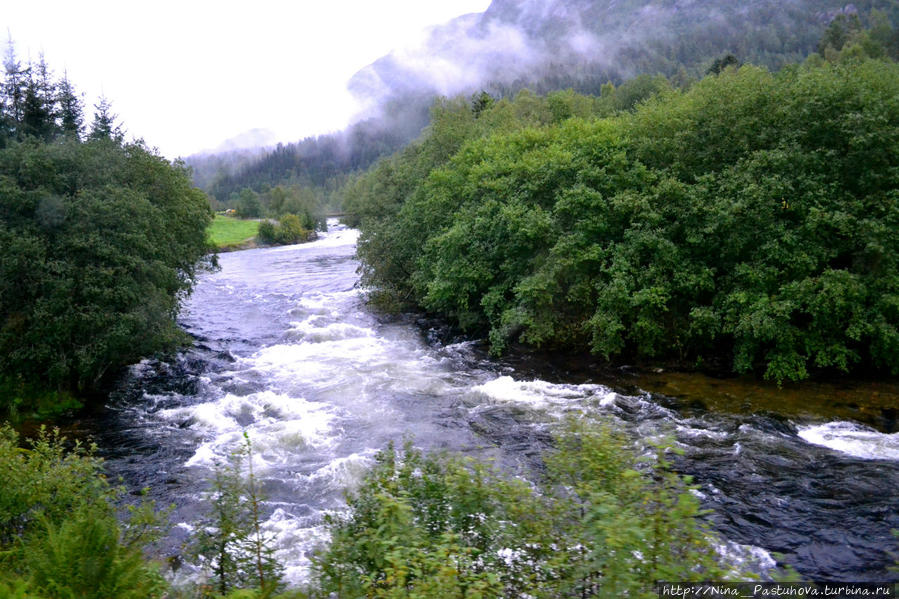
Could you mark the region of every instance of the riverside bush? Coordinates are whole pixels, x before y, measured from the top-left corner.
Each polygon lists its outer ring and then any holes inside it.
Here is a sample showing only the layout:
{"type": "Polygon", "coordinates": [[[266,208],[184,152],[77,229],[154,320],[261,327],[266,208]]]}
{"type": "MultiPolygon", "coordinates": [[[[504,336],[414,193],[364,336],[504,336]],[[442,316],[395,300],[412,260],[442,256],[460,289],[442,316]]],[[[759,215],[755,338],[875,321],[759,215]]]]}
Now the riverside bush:
{"type": "MultiPolygon", "coordinates": [[[[801,380],[820,370],[899,372],[899,131],[899,66],[893,62],[853,59],[834,64],[814,60],[773,74],[751,65],[707,77],[685,92],[666,90],[627,113],[602,119],[571,119],[522,128],[497,127],[492,134],[469,135],[446,161],[430,161],[431,169],[401,158],[375,168],[369,184],[402,191],[387,203],[357,182],[362,216],[359,249],[367,285],[446,318],[470,333],[487,335],[496,354],[513,342],[569,351],[589,351],[611,360],[673,360],[682,364],[717,363],[738,372],[755,372],[775,381],[801,380]]],[[[492,108],[486,108],[477,122],[490,122],[492,108]]]]}
{"type": "Polygon", "coordinates": [[[294,214],[288,214],[283,216],[277,224],[267,220],[261,222],[258,230],[257,237],[262,243],[285,245],[298,243],[308,241],[314,238],[314,232],[310,229],[304,227],[303,222],[300,217],[294,214]]]}
{"type": "Polygon", "coordinates": [[[110,138],[82,142],[71,138],[48,143],[29,138],[0,149],[0,386],[5,392],[0,401],[0,411],[46,409],[43,405],[28,406],[27,396],[50,397],[52,392],[82,394],[96,390],[109,375],[145,356],[174,349],[190,341],[174,320],[181,302],[192,287],[194,277],[208,248],[204,231],[212,217],[204,194],[192,187],[185,168],[170,163],[139,144],[123,144],[110,138]]]}

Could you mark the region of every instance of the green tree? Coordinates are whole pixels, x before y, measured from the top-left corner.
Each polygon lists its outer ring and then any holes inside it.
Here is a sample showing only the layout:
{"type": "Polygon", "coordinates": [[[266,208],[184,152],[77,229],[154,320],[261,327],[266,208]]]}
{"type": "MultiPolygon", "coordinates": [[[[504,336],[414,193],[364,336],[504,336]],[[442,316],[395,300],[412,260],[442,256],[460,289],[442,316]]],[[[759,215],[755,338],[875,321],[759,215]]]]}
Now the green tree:
{"type": "Polygon", "coordinates": [[[827,56],[829,50],[839,52],[851,40],[854,35],[862,29],[861,21],[857,13],[850,14],[839,14],[833,19],[825,30],[817,46],[817,52],[823,56],[827,56]]]}
{"type": "Polygon", "coordinates": [[[122,146],[96,141],[84,143],[71,139],[48,145],[35,140],[11,145],[0,152],[0,273],[0,383],[4,388],[4,410],[37,388],[50,392],[84,392],[98,388],[108,374],[153,352],[170,351],[188,341],[174,321],[182,294],[189,291],[206,250],[205,227],[212,218],[204,195],[191,186],[185,170],[133,143],[122,146]]]}
{"type": "Polygon", "coordinates": [[[211,484],[210,497],[211,501],[210,512],[204,524],[192,541],[191,553],[207,562],[212,574],[215,590],[223,595],[233,589],[254,588],[269,595],[282,587],[282,568],[274,559],[271,544],[272,538],[261,529],[262,517],[261,507],[264,500],[253,466],[253,455],[251,441],[245,432],[243,446],[230,453],[227,464],[217,464],[211,484]]]}
{"type": "Polygon", "coordinates": [[[111,140],[117,143],[121,143],[125,137],[120,125],[116,123],[118,116],[112,112],[112,107],[111,103],[105,96],[101,96],[98,103],[94,105],[94,115],[88,135],[88,139],[93,140],[111,140]]]}
{"type": "Polygon", "coordinates": [[[19,139],[22,134],[20,127],[24,116],[25,88],[29,70],[22,66],[16,55],[12,39],[8,40],[3,64],[5,73],[2,89],[5,99],[6,125],[7,129],[6,134],[7,139],[19,139]]]}
{"type": "Polygon", "coordinates": [[[706,70],[707,74],[717,75],[726,69],[739,67],[740,61],[731,53],[727,53],[726,55],[717,58],[713,61],[711,66],[706,70]]]}
{"type": "Polygon", "coordinates": [[[262,210],[258,195],[247,187],[240,192],[236,210],[238,215],[242,218],[258,218],[261,214],[262,210]]]}
{"type": "Polygon", "coordinates": [[[63,135],[69,136],[75,138],[80,138],[84,128],[83,104],[82,100],[78,96],[73,85],[68,79],[67,74],[64,74],[57,87],[58,91],[57,101],[59,106],[59,127],[63,135]]]}
{"type": "Polygon", "coordinates": [[[476,94],[472,96],[471,105],[471,109],[476,119],[484,110],[489,108],[495,101],[493,97],[487,92],[482,90],[480,94],[476,94]]]}

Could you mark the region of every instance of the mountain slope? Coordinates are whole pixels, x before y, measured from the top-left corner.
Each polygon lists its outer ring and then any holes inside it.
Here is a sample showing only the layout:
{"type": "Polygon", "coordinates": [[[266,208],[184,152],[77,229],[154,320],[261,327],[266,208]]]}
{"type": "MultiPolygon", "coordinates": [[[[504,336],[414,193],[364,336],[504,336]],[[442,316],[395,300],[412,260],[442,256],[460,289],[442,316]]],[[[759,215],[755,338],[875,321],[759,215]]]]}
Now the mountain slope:
{"type": "Polygon", "coordinates": [[[884,11],[893,23],[899,22],[899,0],[861,0],[849,5],[843,0],[641,0],[494,0],[484,13],[464,15],[430,31],[419,46],[396,50],[359,71],[347,85],[370,107],[365,119],[343,132],[281,146],[254,161],[213,173],[203,172],[199,161],[188,160],[197,170],[197,178],[221,202],[245,187],[257,190],[283,182],[333,187],[333,179],[364,168],[415,138],[428,121],[428,107],[436,95],[472,94],[484,89],[495,96],[509,96],[526,87],[540,93],[567,88],[598,95],[604,82],[620,83],[642,73],[666,75],[681,83],[702,75],[715,60],[732,53],[738,60],[777,70],[814,52],[828,24],[838,15],[860,15],[864,20],[873,8],[884,11]]]}

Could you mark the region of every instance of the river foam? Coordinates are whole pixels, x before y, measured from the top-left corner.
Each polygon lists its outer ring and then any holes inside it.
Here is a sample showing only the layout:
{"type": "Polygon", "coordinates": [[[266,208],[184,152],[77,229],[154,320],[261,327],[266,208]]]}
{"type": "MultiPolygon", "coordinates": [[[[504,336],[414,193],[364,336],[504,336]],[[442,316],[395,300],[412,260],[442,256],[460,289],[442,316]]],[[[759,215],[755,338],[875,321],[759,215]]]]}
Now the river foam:
{"type": "Polygon", "coordinates": [[[483,395],[491,400],[521,404],[536,408],[563,407],[593,401],[604,408],[613,405],[619,395],[603,385],[587,384],[574,385],[566,384],[555,384],[537,379],[528,381],[516,380],[510,375],[498,377],[485,383],[473,387],[472,391],[483,395]]]}
{"type": "Polygon", "coordinates": [[[851,422],[830,422],[822,424],[798,427],[798,435],[808,443],[821,446],[859,458],[873,460],[899,460],[899,433],[890,434],[879,432],[863,425],[851,422]]]}

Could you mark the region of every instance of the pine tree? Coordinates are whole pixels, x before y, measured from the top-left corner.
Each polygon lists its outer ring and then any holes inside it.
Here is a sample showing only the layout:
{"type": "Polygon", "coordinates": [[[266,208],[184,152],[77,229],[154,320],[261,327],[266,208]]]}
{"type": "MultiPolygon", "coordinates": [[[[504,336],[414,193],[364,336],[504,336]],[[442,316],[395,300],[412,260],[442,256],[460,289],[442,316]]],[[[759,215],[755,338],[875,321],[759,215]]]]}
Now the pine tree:
{"type": "Polygon", "coordinates": [[[191,550],[194,555],[209,562],[216,591],[223,595],[235,588],[256,588],[264,592],[272,592],[281,588],[282,567],[274,560],[271,540],[261,528],[261,506],[263,498],[252,464],[252,447],[248,435],[244,433],[245,444],[231,454],[227,464],[217,464],[211,484],[211,508],[205,523],[193,540],[191,550]]]}
{"type": "Polygon", "coordinates": [[[22,112],[21,125],[23,135],[33,136],[49,142],[56,135],[55,124],[55,86],[52,82],[49,68],[42,54],[37,65],[29,64],[25,81],[25,89],[22,112]]]}
{"type": "Polygon", "coordinates": [[[21,125],[24,113],[25,93],[25,86],[29,70],[23,67],[16,56],[13,41],[9,38],[3,65],[5,72],[5,77],[2,87],[3,94],[6,98],[7,136],[11,138],[22,138],[21,125]]]}
{"type": "Polygon", "coordinates": [[[99,140],[103,139],[112,140],[120,143],[124,136],[120,126],[115,123],[118,116],[112,112],[111,104],[105,96],[101,96],[98,104],[94,105],[95,111],[88,138],[92,140],[99,140]]]}
{"type": "Polygon", "coordinates": [[[76,93],[74,87],[68,79],[65,72],[62,78],[57,85],[57,103],[59,107],[58,114],[58,127],[63,136],[80,138],[84,127],[83,103],[76,93]]]}
{"type": "Polygon", "coordinates": [[[471,101],[471,108],[475,118],[478,118],[483,111],[491,107],[495,102],[494,98],[487,92],[482,90],[479,94],[473,95],[471,101]]]}

